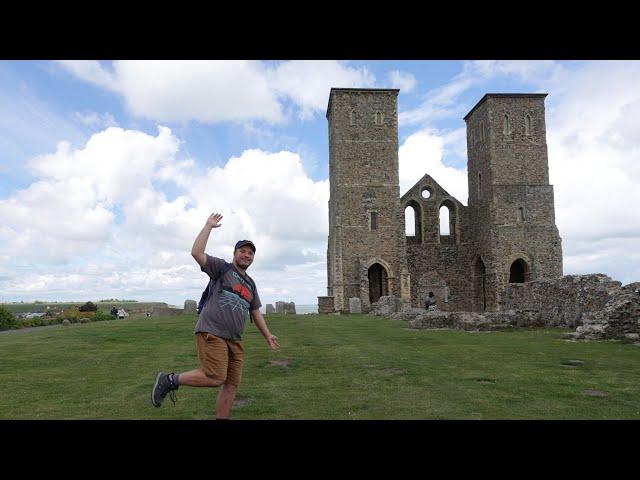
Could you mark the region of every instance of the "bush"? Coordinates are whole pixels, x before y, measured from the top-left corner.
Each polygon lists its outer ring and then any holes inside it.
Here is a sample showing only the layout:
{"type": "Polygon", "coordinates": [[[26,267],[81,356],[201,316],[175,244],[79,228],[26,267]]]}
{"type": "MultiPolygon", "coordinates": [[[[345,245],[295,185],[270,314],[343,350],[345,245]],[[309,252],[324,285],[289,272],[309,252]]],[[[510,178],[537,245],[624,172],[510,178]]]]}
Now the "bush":
{"type": "Polygon", "coordinates": [[[10,329],[17,328],[17,322],[15,317],[12,312],[10,312],[5,306],[0,306],[0,330],[6,330],[10,329]]]}
{"type": "Polygon", "coordinates": [[[62,312],[58,317],[62,320],[68,320],[72,323],[74,323],[78,322],[81,317],[81,315],[78,307],[77,306],[73,306],[68,309],[62,312]]]}
{"type": "Polygon", "coordinates": [[[18,321],[17,328],[27,328],[45,326],[51,325],[58,324],[62,322],[62,318],[42,317],[34,317],[36,318],[26,319],[18,321]]]}
{"type": "Polygon", "coordinates": [[[113,318],[112,316],[108,314],[101,310],[97,310],[93,315],[92,320],[95,321],[99,321],[112,320],[113,318]]]}
{"type": "Polygon", "coordinates": [[[84,304],[85,305],[80,306],[79,311],[82,312],[96,312],[98,309],[97,305],[89,301],[84,304]]]}

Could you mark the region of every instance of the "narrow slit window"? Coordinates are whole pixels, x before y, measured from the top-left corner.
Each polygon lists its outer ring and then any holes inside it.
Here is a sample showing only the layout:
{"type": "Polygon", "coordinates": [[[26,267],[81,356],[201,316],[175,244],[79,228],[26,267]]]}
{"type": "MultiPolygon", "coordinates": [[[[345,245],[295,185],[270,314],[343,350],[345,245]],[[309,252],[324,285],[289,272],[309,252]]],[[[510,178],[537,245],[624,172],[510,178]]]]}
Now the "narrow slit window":
{"type": "Polygon", "coordinates": [[[378,227],[377,212],[371,212],[371,230],[377,230],[378,227]]]}
{"type": "Polygon", "coordinates": [[[509,135],[511,132],[511,128],[509,116],[505,114],[504,117],[504,127],[503,132],[505,135],[509,135]]]}
{"type": "Polygon", "coordinates": [[[354,110],[352,110],[350,114],[350,123],[352,126],[356,125],[356,111],[354,110]]]}
{"type": "Polygon", "coordinates": [[[480,199],[482,195],[482,178],[481,173],[478,173],[478,184],[477,189],[478,199],[480,199]]]}
{"type": "Polygon", "coordinates": [[[530,115],[527,114],[525,117],[525,135],[531,135],[531,119],[530,115]]]}

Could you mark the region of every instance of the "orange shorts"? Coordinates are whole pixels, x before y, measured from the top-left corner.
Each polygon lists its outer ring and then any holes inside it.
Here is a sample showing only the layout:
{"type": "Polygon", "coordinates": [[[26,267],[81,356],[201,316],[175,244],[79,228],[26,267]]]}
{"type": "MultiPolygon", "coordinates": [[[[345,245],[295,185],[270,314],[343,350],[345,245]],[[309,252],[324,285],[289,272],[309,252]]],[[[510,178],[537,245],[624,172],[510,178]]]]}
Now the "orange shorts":
{"type": "Polygon", "coordinates": [[[210,333],[200,332],[195,334],[199,361],[202,369],[207,376],[214,379],[230,385],[239,386],[242,375],[243,355],[244,351],[242,341],[231,341],[216,336],[210,333]]]}

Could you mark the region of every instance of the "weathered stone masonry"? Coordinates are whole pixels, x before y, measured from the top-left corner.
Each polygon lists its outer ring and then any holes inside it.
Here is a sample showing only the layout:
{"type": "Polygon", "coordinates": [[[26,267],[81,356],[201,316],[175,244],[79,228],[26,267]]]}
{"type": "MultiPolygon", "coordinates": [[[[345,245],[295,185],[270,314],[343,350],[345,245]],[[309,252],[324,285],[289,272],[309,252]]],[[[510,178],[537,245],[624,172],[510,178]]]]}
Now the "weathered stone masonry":
{"type": "Polygon", "coordinates": [[[486,94],[466,116],[467,134],[469,198],[467,207],[449,194],[428,173],[400,198],[398,172],[397,89],[332,89],[328,106],[330,175],[329,230],[327,257],[328,290],[324,305],[332,298],[335,311],[349,312],[349,298],[359,297],[364,311],[382,296],[397,296],[405,307],[421,307],[427,293],[433,290],[441,310],[479,311],[504,311],[509,301],[507,287],[513,283],[562,277],[561,242],[555,222],[553,188],[549,183],[543,94],[486,94]],[[415,215],[415,236],[405,236],[405,207],[413,207],[415,215]],[[449,235],[440,233],[440,209],[443,205],[450,210],[449,235]]]}

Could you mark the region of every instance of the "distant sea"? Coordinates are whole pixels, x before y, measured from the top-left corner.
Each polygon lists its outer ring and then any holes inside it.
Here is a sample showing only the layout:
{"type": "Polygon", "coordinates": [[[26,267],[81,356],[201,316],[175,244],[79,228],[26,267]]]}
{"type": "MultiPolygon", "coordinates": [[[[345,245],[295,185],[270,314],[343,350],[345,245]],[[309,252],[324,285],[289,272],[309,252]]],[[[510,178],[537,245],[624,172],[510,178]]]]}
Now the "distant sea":
{"type": "MultiPolygon", "coordinates": [[[[296,313],[299,314],[314,313],[318,313],[318,304],[296,304],[296,313]]],[[[263,314],[266,313],[266,303],[260,309],[263,314]]],[[[183,308],[183,306],[173,305],[169,305],[169,307],[176,308],[183,308]]],[[[275,308],[275,303],[273,303],[273,304],[275,308]]]]}
{"type": "MultiPolygon", "coordinates": [[[[296,302],[295,306],[296,310],[296,314],[318,313],[318,304],[297,304],[296,302]]],[[[263,314],[267,313],[266,312],[266,303],[260,309],[263,314]]],[[[275,309],[275,302],[272,303],[275,309]]]]}

